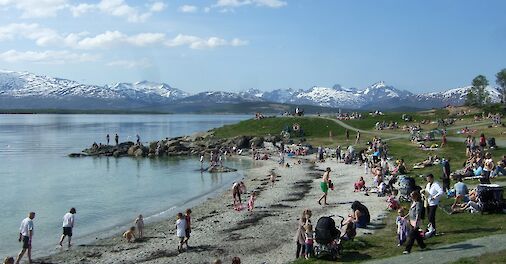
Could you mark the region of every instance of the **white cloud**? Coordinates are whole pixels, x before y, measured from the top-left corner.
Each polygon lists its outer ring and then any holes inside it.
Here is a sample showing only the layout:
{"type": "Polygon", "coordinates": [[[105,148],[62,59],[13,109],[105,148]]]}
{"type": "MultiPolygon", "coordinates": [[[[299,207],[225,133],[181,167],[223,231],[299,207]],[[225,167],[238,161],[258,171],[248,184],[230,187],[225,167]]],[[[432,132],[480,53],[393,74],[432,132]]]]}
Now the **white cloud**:
{"type": "Polygon", "coordinates": [[[214,6],[214,7],[225,8],[221,10],[227,10],[226,8],[235,8],[248,5],[255,5],[260,7],[279,8],[287,5],[287,2],[280,0],[218,0],[214,6]]]}
{"type": "Polygon", "coordinates": [[[115,16],[122,17],[126,17],[129,22],[144,22],[152,14],[149,12],[141,13],[135,8],[125,3],[124,0],[101,0],[97,5],[98,9],[103,12],[115,16]]]}
{"type": "Polygon", "coordinates": [[[279,0],[253,0],[254,4],[255,4],[258,6],[264,6],[272,8],[279,8],[287,5],[287,2],[279,0]]]}
{"type": "Polygon", "coordinates": [[[75,46],[72,48],[86,49],[105,48],[109,48],[117,44],[126,38],[127,36],[122,33],[118,31],[107,31],[104,33],[100,34],[93,37],[87,37],[76,42],[71,44],[75,46]]]}
{"type": "Polygon", "coordinates": [[[0,54],[0,60],[7,62],[13,63],[18,62],[28,62],[48,64],[59,64],[75,62],[85,62],[96,61],[98,58],[98,56],[85,53],[75,53],[67,51],[57,51],[51,50],[38,52],[36,51],[27,51],[23,52],[14,50],[10,50],[0,54]]]}
{"type": "Polygon", "coordinates": [[[188,46],[192,49],[209,49],[218,47],[223,46],[234,46],[247,45],[247,42],[236,38],[231,41],[230,42],[224,39],[216,37],[211,37],[207,39],[201,38],[196,36],[179,34],[176,37],[165,42],[166,46],[171,47],[184,46],[188,46]]]}
{"type": "Polygon", "coordinates": [[[75,33],[61,34],[54,30],[49,28],[43,27],[35,23],[31,24],[15,23],[2,26],[0,26],[0,41],[14,40],[17,38],[23,38],[33,40],[36,45],[46,47],[59,47],[88,50],[95,49],[105,49],[127,45],[141,47],[156,45],[164,45],[168,47],[187,46],[193,49],[203,49],[214,48],[222,46],[241,46],[248,45],[248,41],[235,38],[229,41],[215,36],[207,38],[208,39],[190,35],[180,34],[171,39],[167,38],[166,34],[155,32],[145,32],[132,35],[128,35],[119,31],[108,31],[96,35],[92,35],[88,32],[79,32],[75,33]]]}
{"type": "Polygon", "coordinates": [[[247,41],[241,40],[237,38],[234,38],[230,43],[231,46],[244,46],[249,44],[249,42],[247,41]]]}
{"type": "Polygon", "coordinates": [[[17,37],[21,37],[35,41],[37,45],[43,46],[41,45],[51,44],[62,40],[58,33],[54,29],[46,28],[42,27],[35,23],[31,24],[18,23],[14,23],[4,26],[0,27],[0,41],[5,40],[12,40],[17,37]]]}
{"type": "Polygon", "coordinates": [[[107,63],[107,66],[116,67],[120,67],[128,69],[139,68],[148,68],[152,66],[152,65],[145,57],[144,59],[138,60],[118,60],[107,63]]]}
{"type": "Polygon", "coordinates": [[[141,34],[134,35],[126,38],[125,40],[126,42],[136,46],[143,46],[162,43],[165,41],[165,34],[161,33],[139,33],[141,34]]]}
{"type": "Polygon", "coordinates": [[[179,11],[185,13],[194,13],[198,11],[198,7],[197,6],[189,5],[184,5],[179,7],[179,11]]]}
{"type": "Polygon", "coordinates": [[[164,10],[168,6],[163,2],[155,2],[151,5],[150,10],[152,12],[160,12],[164,10]]]}
{"type": "Polygon", "coordinates": [[[94,10],[97,8],[96,5],[82,3],[76,6],[71,6],[69,7],[74,17],[78,17],[84,14],[94,10]]]}
{"type": "Polygon", "coordinates": [[[0,7],[14,8],[22,12],[21,18],[30,18],[51,17],[56,16],[57,12],[66,8],[67,4],[67,0],[0,0],[0,7]]]}

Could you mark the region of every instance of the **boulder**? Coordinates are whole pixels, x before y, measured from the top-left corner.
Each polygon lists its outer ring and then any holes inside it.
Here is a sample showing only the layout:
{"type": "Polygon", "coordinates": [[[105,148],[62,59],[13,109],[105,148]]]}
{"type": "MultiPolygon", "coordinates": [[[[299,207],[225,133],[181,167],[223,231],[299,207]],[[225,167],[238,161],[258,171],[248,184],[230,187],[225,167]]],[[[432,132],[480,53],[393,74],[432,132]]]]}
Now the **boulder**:
{"type": "Polygon", "coordinates": [[[138,145],[136,145],[129,147],[128,151],[127,152],[127,153],[129,156],[133,156],[135,152],[139,147],[138,145]]]}
{"type": "Polygon", "coordinates": [[[137,148],[134,152],[134,156],[137,157],[144,157],[146,154],[142,148],[137,148]]]}
{"type": "Polygon", "coordinates": [[[249,147],[258,147],[262,146],[262,144],[264,140],[262,137],[256,137],[252,138],[249,142],[249,147]]]}
{"type": "Polygon", "coordinates": [[[220,173],[229,172],[233,172],[237,171],[237,169],[231,168],[224,166],[213,166],[215,167],[210,167],[207,171],[211,173],[220,173]]]}

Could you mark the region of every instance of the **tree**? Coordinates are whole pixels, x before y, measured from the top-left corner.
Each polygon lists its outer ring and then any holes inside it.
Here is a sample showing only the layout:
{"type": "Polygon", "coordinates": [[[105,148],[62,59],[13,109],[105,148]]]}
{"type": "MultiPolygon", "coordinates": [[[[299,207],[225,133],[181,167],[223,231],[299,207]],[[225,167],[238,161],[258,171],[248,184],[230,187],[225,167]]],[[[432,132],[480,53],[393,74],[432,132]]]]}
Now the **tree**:
{"type": "Polygon", "coordinates": [[[496,82],[500,87],[500,91],[502,96],[501,101],[502,99],[502,103],[506,105],[506,68],[504,69],[503,69],[499,72],[496,75],[496,82]]]}
{"type": "Polygon", "coordinates": [[[472,86],[469,90],[467,94],[466,100],[466,104],[478,106],[482,106],[487,103],[489,102],[489,95],[486,89],[489,83],[485,76],[481,75],[478,75],[478,76],[474,78],[472,82],[472,86]]]}

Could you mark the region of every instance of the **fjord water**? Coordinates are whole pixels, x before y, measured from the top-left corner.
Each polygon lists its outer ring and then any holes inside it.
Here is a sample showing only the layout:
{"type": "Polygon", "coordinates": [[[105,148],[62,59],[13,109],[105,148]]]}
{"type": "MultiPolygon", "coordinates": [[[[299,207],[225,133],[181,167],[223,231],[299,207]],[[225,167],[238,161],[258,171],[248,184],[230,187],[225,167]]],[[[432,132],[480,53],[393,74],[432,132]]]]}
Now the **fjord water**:
{"type": "MultiPolygon", "coordinates": [[[[74,245],[116,232],[132,222],[139,213],[152,220],[159,216],[173,215],[176,210],[193,203],[197,200],[224,188],[240,177],[240,172],[227,174],[199,173],[200,163],[196,158],[161,158],[147,159],[102,157],[68,158],[69,153],[78,152],[96,142],[106,143],[105,135],[109,133],[113,145],[115,132],[119,134],[121,141],[136,141],[136,134],[140,135],[142,143],[165,138],[191,134],[249,118],[241,115],[0,115],[0,256],[13,255],[22,247],[17,241],[19,224],[29,211],[36,211],[33,247],[35,252],[41,254],[55,248],[61,234],[61,218],[72,207],[77,207],[74,245]]],[[[251,164],[243,160],[227,160],[226,165],[240,169],[248,168],[251,164]]],[[[170,236],[169,229],[174,223],[169,222],[165,233],[170,236]]]]}

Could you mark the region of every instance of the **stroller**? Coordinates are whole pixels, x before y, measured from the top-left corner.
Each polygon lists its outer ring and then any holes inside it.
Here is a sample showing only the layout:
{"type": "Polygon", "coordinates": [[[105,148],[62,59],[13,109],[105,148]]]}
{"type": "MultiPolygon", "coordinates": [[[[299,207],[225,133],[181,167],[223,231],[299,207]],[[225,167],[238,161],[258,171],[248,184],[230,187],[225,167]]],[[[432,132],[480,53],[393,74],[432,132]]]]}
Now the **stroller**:
{"type": "Polygon", "coordinates": [[[503,187],[496,184],[478,184],[477,189],[478,197],[482,203],[483,207],[482,208],[482,213],[486,212],[497,213],[501,213],[504,207],[503,192],[503,187]]]}
{"type": "Polygon", "coordinates": [[[416,186],[414,178],[411,177],[401,176],[399,178],[399,186],[400,184],[399,191],[400,197],[398,198],[402,201],[410,201],[410,195],[413,190],[415,190],[416,186]]]}
{"type": "Polygon", "coordinates": [[[321,259],[335,261],[338,257],[342,255],[342,241],[347,240],[351,240],[355,237],[356,233],[355,226],[351,224],[342,237],[340,229],[343,227],[344,217],[338,216],[341,220],[339,230],[336,226],[335,222],[332,218],[332,216],[327,217],[321,217],[318,221],[315,230],[315,241],[319,244],[314,247],[315,257],[321,259]]]}

